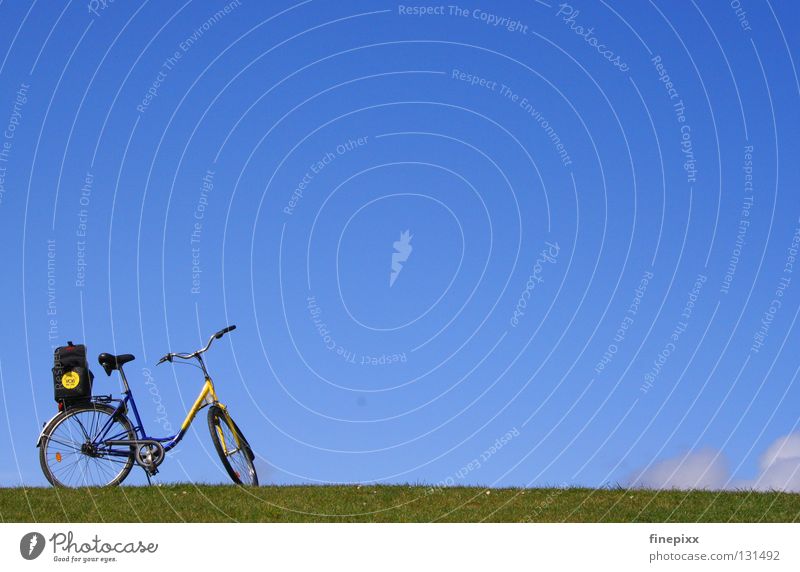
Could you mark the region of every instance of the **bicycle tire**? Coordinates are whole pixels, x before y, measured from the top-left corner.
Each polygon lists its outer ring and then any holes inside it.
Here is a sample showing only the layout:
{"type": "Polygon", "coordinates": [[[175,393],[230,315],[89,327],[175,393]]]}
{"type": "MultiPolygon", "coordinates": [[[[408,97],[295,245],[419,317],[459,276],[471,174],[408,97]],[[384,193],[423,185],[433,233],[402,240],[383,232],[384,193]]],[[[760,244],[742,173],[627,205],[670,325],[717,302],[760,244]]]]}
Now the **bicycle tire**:
{"type": "MultiPolygon", "coordinates": [[[[79,465],[81,461],[86,462],[85,473],[91,476],[88,459],[104,459],[102,455],[91,455],[77,448],[79,437],[71,443],[67,441],[76,431],[67,428],[67,438],[55,434],[71,420],[75,420],[84,433],[82,441],[86,442],[87,433],[78,415],[90,413],[101,416],[88,425],[98,430],[104,424],[99,420],[106,416],[110,417],[115,413],[115,408],[99,403],[89,402],[67,409],[52,419],[48,426],[43,430],[39,445],[40,464],[43,472],[50,484],[56,487],[90,486],[110,487],[120,485],[129,474],[134,464],[134,453],[132,447],[126,459],[114,460],[109,456],[105,461],[119,465],[117,472],[108,472],[109,468],[101,471],[99,462],[92,465],[101,481],[105,480],[104,474],[109,476],[108,482],[97,484],[89,484],[88,480],[71,485],[64,482],[64,476],[59,477],[48,461],[51,457],[50,446],[54,442],[60,449],[52,452],[53,463],[61,465],[64,455],[76,455],[76,460],[71,464],[79,465]]],[[[136,435],[132,424],[125,414],[117,414],[115,421],[121,426],[114,436],[119,438],[135,439],[136,435]]],[[[72,467],[71,476],[78,468],[72,467]]]]}
{"type": "Polygon", "coordinates": [[[212,405],[209,409],[207,419],[213,443],[223,465],[233,482],[237,484],[251,486],[258,486],[258,480],[256,470],[253,463],[254,455],[248,442],[234,420],[218,406],[212,405]],[[227,445],[222,442],[225,438],[225,427],[231,437],[238,439],[240,446],[230,453],[226,452],[227,445]],[[230,460],[234,455],[234,467],[230,460]],[[224,433],[221,441],[220,432],[224,433]]]}

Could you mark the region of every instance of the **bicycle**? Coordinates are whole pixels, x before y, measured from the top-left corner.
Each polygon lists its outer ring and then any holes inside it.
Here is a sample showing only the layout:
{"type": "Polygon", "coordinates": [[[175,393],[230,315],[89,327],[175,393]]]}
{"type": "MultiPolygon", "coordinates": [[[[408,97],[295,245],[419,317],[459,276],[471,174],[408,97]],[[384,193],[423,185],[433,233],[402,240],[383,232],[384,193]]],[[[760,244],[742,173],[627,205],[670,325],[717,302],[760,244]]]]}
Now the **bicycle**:
{"type": "Polygon", "coordinates": [[[257,486],[258,482],[252,449],[225,406],[218,399],[213,382],[207,371],[202,355],[210,348],[213,342],[236,328],[234,324],[212,335],[206,346],[192,353],[168,353],[159,360],[157,365],[179,359],[188,361],[196,359],[204,376],[204,385],[177,434],[167,437],[150,437],[146,432],[122,366],[136,358],[130,354],[112,355],[105,353],[98,355],[98,361],[109,377],[116,369],[123,384],[123,398],[114,398],[110,395],[93,397],[89,400],[64,408],[45,425],[37,441],[41,467],[49,483],[58,487],[91,486],[115,486],[123,482],[135,463],[145,470],[148,481],[156,474],[167,453],[181,441],[199,411],[208,406],[208,425],[215,448],[227,473],[235,484],[257,486]],[[135,424],[128,415],[129,407],[135,424]]]}

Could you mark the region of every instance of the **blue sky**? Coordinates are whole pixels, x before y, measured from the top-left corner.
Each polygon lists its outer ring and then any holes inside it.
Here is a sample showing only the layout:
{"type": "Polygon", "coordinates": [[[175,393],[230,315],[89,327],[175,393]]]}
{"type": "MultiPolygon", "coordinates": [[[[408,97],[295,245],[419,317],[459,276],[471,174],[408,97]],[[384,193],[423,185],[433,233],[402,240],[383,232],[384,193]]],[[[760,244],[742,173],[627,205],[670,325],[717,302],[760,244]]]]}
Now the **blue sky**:
{"type": "MultiPolygon", "coordinates": [[[[208,357],[219,392],[256,450],[262,483],[399,482],[542,486],[546,485],[765,486],[800,489],[800,446],[797,442],[799,266],[798,135],[797,8],[793,2],[463,2],[453,5],[370,2],[5,2],[0,3],[0,240],[3,244],[0,445],[6,452],[0,484],[44,485],[34,444],[42,423],[55,413],[50,373],[52,349],[68,340],[86,342],[93,357],[104,351],[137,355],[126,369],[151,434],[179,425],[200,386],[194,369],[154,365],[167,350],[192,351],[224,324],[239,325],[208,357]]],[[[164,481],[224,482],[202,417],[158,475],[164,481]]],[[[119,384],[94,365],[96,393],[117,392],[119,384]]]]}

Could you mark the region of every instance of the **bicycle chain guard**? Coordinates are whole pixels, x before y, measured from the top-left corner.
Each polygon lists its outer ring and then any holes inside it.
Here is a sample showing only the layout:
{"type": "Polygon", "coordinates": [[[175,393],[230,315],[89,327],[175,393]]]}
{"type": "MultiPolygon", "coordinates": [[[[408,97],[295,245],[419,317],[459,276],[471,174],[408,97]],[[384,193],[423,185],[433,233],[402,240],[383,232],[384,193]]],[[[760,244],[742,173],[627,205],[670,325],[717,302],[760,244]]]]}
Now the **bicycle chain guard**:
{"type": "Polygon", "coordinates": [[[154,475],[157,471],[157,468],[165,458],[165,451],[161,443],[154,441],[138,441],[135,446],[134,456],[137,463],[149,473],[154,475]]]}
{"type": "Polygon", "coordinates": [[[134,450],[134,458],[137,464],[147,471],[150,474],[156,474],[157,468],[165,458],[165,451],[163,446],[160,442],[149,439],[142,440],[138,439],[132,440],[109,440],[104,443],[110,446],[131,446],[134,450]]]}

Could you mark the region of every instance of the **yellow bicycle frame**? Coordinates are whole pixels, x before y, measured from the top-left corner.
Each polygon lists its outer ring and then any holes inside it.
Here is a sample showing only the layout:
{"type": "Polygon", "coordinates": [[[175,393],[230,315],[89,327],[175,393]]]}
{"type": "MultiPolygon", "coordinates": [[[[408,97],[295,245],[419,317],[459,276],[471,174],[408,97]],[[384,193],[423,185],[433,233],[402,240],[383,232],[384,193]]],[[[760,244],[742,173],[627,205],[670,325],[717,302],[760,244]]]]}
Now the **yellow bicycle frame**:
{"type": "Polygon", "coordinates": [[[191,424],[199,410],[203,408],[206,405],[216,404],[224,410],[224,406],[219,402],[211,379],[207,377],[199,395],[191,409],[189,411],[181,426],[181,432],[185,432],[191,424]],[[211,400],[208,399],[210,395],[211,400]]]}
{"type": "MultiPolygon", "coordinates": [[[[215,405],[222,410],[236,442],[236,449],[240,448],[239,437],[237,433],[234,429],[233,423],[224,404],[219,401],[212,381],[210,377],[206,377],[205,382],[194,404],[187,414],[181,426],[179,436],[185,434],[198,412],[207,405],[215,405]]],[[[217,426],[217,431],[220,442],[226,455],[229,454],[221,428],[217,426]]]]}

